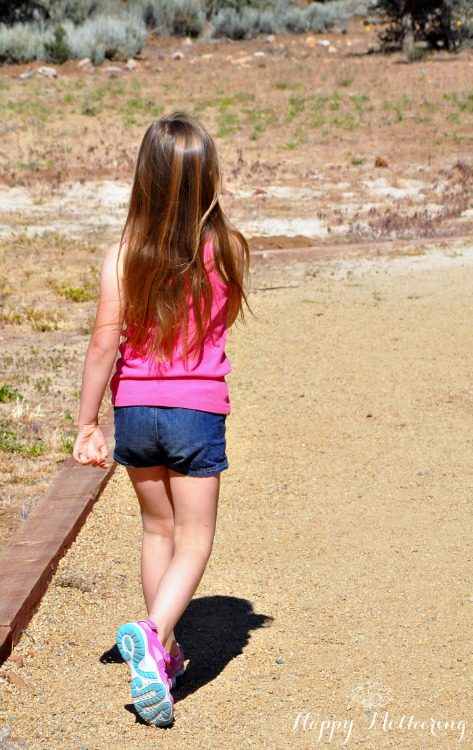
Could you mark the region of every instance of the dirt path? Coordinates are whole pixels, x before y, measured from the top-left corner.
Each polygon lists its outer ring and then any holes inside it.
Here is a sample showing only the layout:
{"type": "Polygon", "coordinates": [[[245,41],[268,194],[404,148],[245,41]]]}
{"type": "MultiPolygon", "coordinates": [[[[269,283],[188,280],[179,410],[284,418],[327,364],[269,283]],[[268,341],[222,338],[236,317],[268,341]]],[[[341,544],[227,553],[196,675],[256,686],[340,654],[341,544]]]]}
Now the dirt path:
{"type": "Polygon", "coordinates": [[[117,624],[143,614],[138,571],[140,526],[136,503],[122,470],[115,475],[58,572],[38,612],[14,653],[26,663],[6,665],[27,684],[21,688],[5,680],[1,689],[5,725],[32,750],[76,750],[182,748],[252,747],[301,750],[317,746],[450,750],[471,740],[471,675],[467,647],[472,625],[471,558],[468,500],[471,496],[471,440],[473,421],[471,381],[472,249],[455,247],[434,255],[360,262],[262,264],[255,268],[253,302],[256,319],[231,337],[233,415],[229,421],[230,470],[224,480],[214,552],[198,593],[177,630],[189,658],[188,672],[176,694],[176,723],[166,732],[136,722],[128,692],[128,671],[111,650],[117,624]],[[383,698],[372,697],[383,688],[383,698]]]}

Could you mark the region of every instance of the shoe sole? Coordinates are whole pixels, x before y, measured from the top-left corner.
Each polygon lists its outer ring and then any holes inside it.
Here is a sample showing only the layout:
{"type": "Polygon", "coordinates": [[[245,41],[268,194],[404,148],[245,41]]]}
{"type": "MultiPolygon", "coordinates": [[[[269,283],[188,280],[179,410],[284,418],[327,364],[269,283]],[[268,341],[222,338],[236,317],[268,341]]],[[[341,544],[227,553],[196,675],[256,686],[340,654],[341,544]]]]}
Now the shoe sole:
{"type": "Polygon", "coordinates": [[[177,678],[179,678],[185,674],[185,670],[183,666],[171,679],[171,683],[173,690],[176,686],[177,680],[177,678]]]}
{"type": "Polygon", "coordinates": [[[158,726],[166,726],[173,722],[173,707],[168,697],[168,692],[159,674],[155,661],[148,650],[147,637],[140,627],[132,622],[120,627],[117,633],[116,642],[123,659],[127,662],[131,672],[131,693],[134,705],[140,717],[148,723],[158,726]]]}

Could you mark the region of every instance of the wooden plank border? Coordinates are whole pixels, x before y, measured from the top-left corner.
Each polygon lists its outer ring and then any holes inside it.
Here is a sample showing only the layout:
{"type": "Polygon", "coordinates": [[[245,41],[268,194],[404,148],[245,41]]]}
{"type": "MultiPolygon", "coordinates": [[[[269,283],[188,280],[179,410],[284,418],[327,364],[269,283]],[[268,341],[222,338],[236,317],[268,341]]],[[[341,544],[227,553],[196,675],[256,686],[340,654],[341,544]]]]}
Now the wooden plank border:
{"type": "MultiPolygon", "coordinates": [[[[23,630],[28,625],[44,594],[60,560],[77,536],[94,504],[101,494],[116,467],[115,461],[107,470],[90,467],[81,467],[70,457],[48,491],[37,504],[27,519],[10,540],[0,554],[0,665],[9,657],[23,630]]],[[[110,407],[100,424],[109,449],[109,456],[113,453],[114,440],[113,409],[110,407]]]]}

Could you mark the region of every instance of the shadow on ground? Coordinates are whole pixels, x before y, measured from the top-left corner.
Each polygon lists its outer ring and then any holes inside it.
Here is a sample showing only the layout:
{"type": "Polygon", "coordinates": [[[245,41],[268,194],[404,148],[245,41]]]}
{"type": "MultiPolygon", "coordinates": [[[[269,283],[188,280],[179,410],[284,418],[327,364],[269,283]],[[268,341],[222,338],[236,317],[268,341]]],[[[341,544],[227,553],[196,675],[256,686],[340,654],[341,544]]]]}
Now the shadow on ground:
{"type": "MultiPolygon", "coordinates": [[[[183,647],[187,663],[184,677],[179,680],[173,692],[175,702],[181,700],[216,678],[231,660],[240,654],[250,639],[251,631],[268,626],[273,622],[273,616],[255,613],[251,601],[244,599],[217,595],[192,600],[175,629],[176,639],[183,647]]],[[[115,645],[101,655],[100,660],[103,664],[123,662],[119,649],[115,645]]],[[[134,708],[131,704],[125,708],[134,712],[134,708]]]]}

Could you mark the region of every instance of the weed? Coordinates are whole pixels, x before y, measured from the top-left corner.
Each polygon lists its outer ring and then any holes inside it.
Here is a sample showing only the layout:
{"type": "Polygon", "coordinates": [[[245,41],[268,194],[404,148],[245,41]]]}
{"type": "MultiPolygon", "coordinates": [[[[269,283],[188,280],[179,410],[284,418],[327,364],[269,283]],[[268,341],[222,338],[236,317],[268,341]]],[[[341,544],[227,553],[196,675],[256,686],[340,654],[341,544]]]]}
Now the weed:
{"type": "Polygon", "coordinates": [[[292,119],[303,112],[305,110],[306,102],[305,98],[301,96],[294,96],[289,99],[290,106],[289,115],[289,119],[292,119]]]}
{"type": "Polygon", "coordinates": [[[48,393],[51,384],[51,380],[50,376],[45,378],[38,378],[35,383],[35,389],[40,393],[48,393]]]}
{"type": "Polygon", "coordinates": [[[60,313],[47,311],[38,308],[26,307],[25,312],[26,320],[31,324],[32,329],[40,332],[44,332],[58,330],[62,327],[62,319],[63,317],[60,313]]]}
{"type": "Polygon", "coordinates": [[[60,444],[60,450],[64,453],[68,454],[72,454],[75,441],[75,438],[71,436],[67,436],[67,437],[62,438],[60,444]]]}
{"type": "Polygon", "coordinates": [[[12,389],[6,382],[0,388],[0,402],[4,403],[9,401],[13,401],[18,398],[22,399],[23,397],[16,389],[12,389]]]}
{"type": "Polygon", "coordinates": [[[360,157],[353,157],[351,160],[351,164],[355,166],[360,166],[364,164],[365,160],[364,158],[360,157]]]}
{"type": "Polygon", "coordinates": [[[218,123],[217,137],[223,138],[233,134],[241,129],[241,122],[239,116],[236,112],[228,111],[222,108],[217,119],[218,123]]]}
{"type": "Polygon", "coordinates": [[[56,293],[62,296],[75,302],[84,302],[89,301],[95,298],[96,294],[89,290],[85,289],[82,287],[68,287],[55,283],[54,282],[53,288],[56,293]]]}

